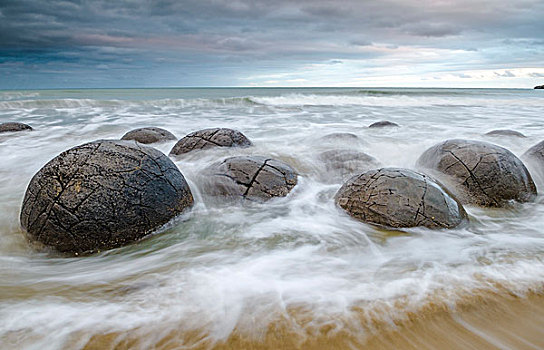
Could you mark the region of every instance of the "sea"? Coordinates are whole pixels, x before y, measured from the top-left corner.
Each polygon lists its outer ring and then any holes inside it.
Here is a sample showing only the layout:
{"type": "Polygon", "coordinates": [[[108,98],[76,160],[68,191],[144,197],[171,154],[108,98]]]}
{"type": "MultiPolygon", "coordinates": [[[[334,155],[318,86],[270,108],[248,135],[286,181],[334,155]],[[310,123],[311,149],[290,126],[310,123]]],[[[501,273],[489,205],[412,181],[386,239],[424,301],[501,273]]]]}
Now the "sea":
{"type": "MultiPolygon", "coordinates": [[[[424,228],[389,230],[356,221],[335,205],[334,196],[344,180],[323,177],[319,154],[327,150],[344,149],[362,151],[377,159],[382,166],[416,169],[415,162],[426,149],[442,141],[454,138],[486,141],[505,147],[518,156],[544,138],[544,90],[508,89],[332,88],[160,88],[156,89],[85,89],[0,91],[0,122],[21,122],[31,125],[35,131],[0,135],[0,349],[294,349],[360,349],[374,341],[377,348],[434,348],[429,326],[445,318],[443,340],[460,348],[543,349],[544,317],[539,297],[544,291],[544,197],[540,194],[534,202],[493,209],[466,206],[470,223],[458,229],[433,230],[424,228]],[[191,153],[173,160],[186,178],[196,199],[194,208],[145,239],[126,246],[85,256],[69,256],[38,248],[26,239],[19,222],[20,209],[28,182],[41,167],[64,150],[96,139],[118,139],[131,129],[150,126],[165,128],[180,138],[199,129],[221,127],[239,130],[255,144],[249,148],[217,148],[191,153]],[[260,155],[284,161],[298,171],[298,184],[288,196],[261,203],[217,203],[205,198],[197,184],[202,170],[216,161],[235,155],[260,155]],[[516,333],[515,327],[505,326],[498,332],[494,324],[509,317],[514,325],[527,317],[535,327],[530,334],[516,333]],[[493,129],[513,129],[527,137],[484,135],[493,129]],[[500,308],[505,305],[526,305],[526,314],[513,316],[500,308]],[[368,128],[371,123],[385,119],[400,127],[368,128]],[[356,134],[359,141],[348,138],[322,138],[335,132],[356,134]],[[497,311],[495,316],[477,321],[465,315],[482,315],[497,311]]],[[[167,155],[176,140],[153,145],[167,155]]],[[[544,194],[543,180],[535,176],[539,191],[544,194]]]]}

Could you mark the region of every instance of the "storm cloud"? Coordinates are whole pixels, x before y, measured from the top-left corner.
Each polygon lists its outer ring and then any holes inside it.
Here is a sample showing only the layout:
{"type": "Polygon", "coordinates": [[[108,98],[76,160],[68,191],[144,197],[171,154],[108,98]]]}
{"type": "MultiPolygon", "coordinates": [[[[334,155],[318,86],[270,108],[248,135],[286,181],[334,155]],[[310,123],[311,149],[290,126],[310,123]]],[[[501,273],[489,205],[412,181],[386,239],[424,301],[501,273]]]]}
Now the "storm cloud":
{"type": "MultiPolygon", "coordinates": [[[[178,1],[172,0],[60,1],[3,0],[0,4],[0,74],[10,79],[1,79],[0,88],[158,86],[231,86],[264,84],[260,76],[284,74],[286,81],[304,81],[311,85],[338,85],[350,78],[381,78],[395,74],[420,75],[452,72],[452,76],[462,77],[471,75],[465,71],[489,69],[509,70],[542,67],[544,27],[544,2],[540,0],[501,1],[491,0],[431,0],[320,1],[212,0],[178,1]]],[[[534,69],[525,77],[535,80],[541,72],[534,69]]],[[[498,72],[496,79],[511,77],[498,72]]]]}

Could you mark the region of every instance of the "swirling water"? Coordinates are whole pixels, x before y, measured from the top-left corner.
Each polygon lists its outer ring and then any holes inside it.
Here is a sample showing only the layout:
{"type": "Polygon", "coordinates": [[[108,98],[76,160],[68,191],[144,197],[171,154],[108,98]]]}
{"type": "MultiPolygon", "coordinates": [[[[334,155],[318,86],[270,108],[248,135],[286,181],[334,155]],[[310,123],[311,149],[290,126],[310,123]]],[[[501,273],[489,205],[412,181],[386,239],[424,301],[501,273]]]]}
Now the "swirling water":
{"type": "MultiPolygon", "coordinates": [[[[302,338],[326,326],[362,338],[373,332],[371,325],[380,322],[393,324],[433,303],[453,308],[459,300],[491,292],[520,295],[542,291],[544,279],[544,203],[540,195],[534,203],[517,204],[505,209],[467,208],[471,224],[460,229],[435,231],[421,228],[390,232],[351,219],[334,205],[333,196],[341,185],[341,179],[324,181],[319,165],[319,152],[341,148],[361,150],[377,158],[384,166],[414,168],[416,159],[427,147],[451,137],[490,141],[509,149],[518,156],[544,138],[544,92],[527,90],[433,89],[128,89],[124,90],[74,90],[0,91],[0,122],[19,121],[32,125],[36,131],[0,135],[0,339],[4,348],[49,349],[82,348],[97,334],[116,334],[117,342],[130,332],[146,340],[132,345],[136,348],[169,348],[160,342],[176,329],[178,347],[191,347],[225,341],[235,333],[257,339],[281,318],[302,338]],[[52,158],[67,148],[97,139],[120,138],[127,130],[145,126],[163,127],[180,137],[194,130],[211,127],[228,127],[243,131],[256,145],[247,149],[216,149],[194,153],[175,161],[189,183],[197,201],[194,208],[155,235],[125,247],[84,257],[68,257],[34,248],[24,237],[17,220],[24,192],[33,174],[52,158]],[[299,183],[289,196],[261,204],[248,203],[227,205],[204,198],[197,187],[199,172],[214,161],[236,154],[268,155],[285,161],[299,171],[299,183]],[[485,132],[503,127],[523,132],[527,138],[483,136],[485,132]],[[361,141],[324,141],[319,137],[338,132],[355,133],[361,141]],[[386,119],[400,124],[399,128],[367,129],[369,123],[386,119]]],[[[175,141],[155,146],[167,154],[175,141]]]]}

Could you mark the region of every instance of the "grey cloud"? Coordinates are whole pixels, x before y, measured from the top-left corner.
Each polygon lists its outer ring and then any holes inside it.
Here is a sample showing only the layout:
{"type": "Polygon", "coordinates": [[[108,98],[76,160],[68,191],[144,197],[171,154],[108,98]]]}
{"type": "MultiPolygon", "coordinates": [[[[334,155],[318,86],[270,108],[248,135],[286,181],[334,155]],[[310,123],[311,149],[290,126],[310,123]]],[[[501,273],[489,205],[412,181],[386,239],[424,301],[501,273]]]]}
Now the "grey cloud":
{"type": "Polygon", "coordinates": [[[495,75],[499,77],[516,77],[516,75],[510,71],[508,70],[507,70],[503,73],[494,72],[495,75]]]}
{"type": "Polygon", "coordinates": [[[530,73],[529,75],[530,77],[534,77],[538,78],[540,77],[544,77],[544,73],[532,72],[534,73],[530,73]]]}

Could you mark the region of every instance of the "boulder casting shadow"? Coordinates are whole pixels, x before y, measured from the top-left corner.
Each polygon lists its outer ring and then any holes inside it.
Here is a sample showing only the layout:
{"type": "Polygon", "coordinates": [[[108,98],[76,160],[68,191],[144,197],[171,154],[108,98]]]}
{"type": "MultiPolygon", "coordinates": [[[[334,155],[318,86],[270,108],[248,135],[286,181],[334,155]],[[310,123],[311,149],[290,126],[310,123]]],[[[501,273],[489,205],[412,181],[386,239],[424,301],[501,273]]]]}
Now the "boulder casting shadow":
{"type": "Polygon", "coordinates": [[[180,139],[171,150],[170,155],[179,155],[190,152],[195,150],[206,149],[217,147],[248,147],[252,145],[251,141],[243,134],[236,130],[224,128],[214,128],[212,129],[206,129],[193,132],[180,139]]]}
{"type": "Polygon", "coordinates": [[[126,133],[120,140],[134,140],[141,143],[146,144],[176,140],[176,136],[164,129],[155,127],[146,127],[132,130],[126,133]]]}

